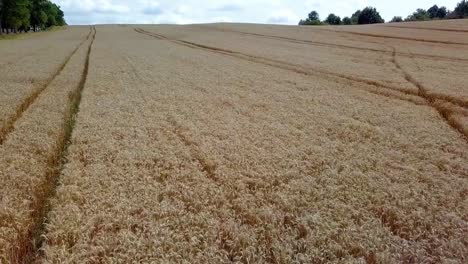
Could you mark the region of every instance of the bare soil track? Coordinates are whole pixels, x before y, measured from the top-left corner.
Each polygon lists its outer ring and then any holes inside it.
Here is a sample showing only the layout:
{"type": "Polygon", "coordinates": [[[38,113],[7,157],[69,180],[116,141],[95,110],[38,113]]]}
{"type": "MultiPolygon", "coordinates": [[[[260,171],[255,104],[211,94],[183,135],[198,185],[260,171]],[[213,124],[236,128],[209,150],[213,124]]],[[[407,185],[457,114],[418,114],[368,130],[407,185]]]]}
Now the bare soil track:
{"type": "Polygon", "coordinates": [[[464,29],[455,29],[445,28],[429,27],[425,27],[409,26],[405,26],[389,25],[389,27],[408,29],[429,30],[432,31],[455,32],[468,32],[468,30],[464,29]]]}
{"type": "Polygon", "coordinates": [[[93,27],[72,27],[40,37],[0,44],[0,53],[6,60],[0,62],[0,75],[6,79],[0,88],[2,130],[0,146],[0,263],[7,263],[361,263],[466,263],[468,254],[468,88],[464,77],[468,69],[468,40],[462,36],[468,29],[468,20],[355,27],[301,27],[246,24],[172,25],[105,25],[93,27]],[[38,74],[34,62],[40,61],[45,65],[38,74]],[[33,41],[38,47],[34,49],[23,41],[33,41]],[[55,47],[53,43],[64,43],[62,48],[55,47]]]}

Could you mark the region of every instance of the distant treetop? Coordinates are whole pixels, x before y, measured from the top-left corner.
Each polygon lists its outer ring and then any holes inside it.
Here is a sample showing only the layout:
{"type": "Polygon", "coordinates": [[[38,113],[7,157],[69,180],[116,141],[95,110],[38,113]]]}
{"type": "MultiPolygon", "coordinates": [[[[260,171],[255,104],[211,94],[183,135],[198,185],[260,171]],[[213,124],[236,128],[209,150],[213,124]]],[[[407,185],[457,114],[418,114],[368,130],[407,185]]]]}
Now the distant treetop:
{"type": "Polygon", "coordinates": [[[0,0],[0,34],[4,33],[33,30],[35,31],[39,29],[45,29],[52,26],[61,26],[66,25],[64,17],[64,13],[59,6],[48,0],[0,0]]]}
{"type": "Polygon", "coordinates": [[[309,13],[307,18],[304,20],[300,20],[299,25],[320,25],[323,23],[320,20],[318,12],[314,11],[313,11],[309,13]]]}
{"type": "Polygon", "coordinates": [[[376,8],[370,7],[365,7],[360,13],[358,17],[358,24],[368,24],[383,23],[385,22],[383,18],[380,15],[376,8]]]}
{"type": "Polygon", "coordinates": [[[468,1],[466,0],[464,0],[457,4],[457,5],[454,11],[453,12],[453,18],[464,18],[468,17],[468,1]]]}
{"type": "MultiPolygon", "coordinates": [[[[299,25],[322,25],[326,24],[333,25],[347,25],[366,24],[383,23],[385,22],[375,7],[367,7],[361,10],[358,10],[351,15],[351,17],[344,17],[341,21],[341,18],[332,13],[323,21],[320,21],[318,11],[312,11],[305,20],[300,20],[299,25]]],[[[468,18],[468,0],[461,0],[452,12],[443,6],[434,5],[426,10],[426,9],[419,8],[405,19],[400,16],[393,17],[390,23],[409,21],[423,21],[437,19],[445,19],[468,18]]]]}
{"type": "Polygon", "coordinates": [[[341,19],[340,17],[335,15],[336,14],[331,13],[326,19],[325,21],[327,24],[334,25],[340,25],[341,23],[341,19]]]}

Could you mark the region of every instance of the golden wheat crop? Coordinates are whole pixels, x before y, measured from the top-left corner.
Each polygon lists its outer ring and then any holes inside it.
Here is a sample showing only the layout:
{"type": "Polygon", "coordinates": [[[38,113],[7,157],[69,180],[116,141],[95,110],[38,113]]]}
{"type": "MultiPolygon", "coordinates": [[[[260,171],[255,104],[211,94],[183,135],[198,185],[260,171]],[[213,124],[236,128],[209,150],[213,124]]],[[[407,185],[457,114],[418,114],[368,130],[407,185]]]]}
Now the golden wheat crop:
{"type": "Polygon", "coordinates": [[[41,239],[39,232],[43,227],[45,214],[48,209],[48,199],[50,194],[55,188],[56,179],[59,173],[63,149],[67,143],[67,134],[70,129],[71,116],[69,114],[78,94],[82,77],[80,73],[85,65],[86,53],[91,40],[91,32],[81,43],[77,42],[77,46],[59,72],[55,74],[41,91],[18,116],[12,126],[12,130],[2,130],[10,133],[4,135],[0,150],[0,191],[1,195],[0,204],[0,262],[15,262],[28,263],[31,259],[33,250],[40,245],[39,241],[31,241],[41,239]]]}
{"type": "Polygon", "coordinates": [[[459,33],[468,29],[468,20],[400,24],[406,28],[388,26],[311,28],[261,25],[225,24],[177,26],[97,26],[96,36],[84,42],[56,80],[60,85],[50,85],[22,115],[1,146],[0,177],[8,184],[1,189],[0,247],[5,261],[29,260],[42,263],[394,263],[465,263],[468,255],[468,138],[468,88],[463,74],[468,68],[468,40],[459,33]],[[57,183],[47,192],[37,192],[41,182],[48,182],[44,172],[56,168],[57,183]],[[59,153],[63,157],[46,163],[36,149],[59,153]],[[26,209],[35,202],[47,207],[39,218],[26,209]],[[21,243],[11,238],[19,235],[16,226],[32,232],[21,243]],[[68,138],[68,144],[60,144],[62,151],[53,150],[53,139],[68,138]],[[68,91],[77,91],[81,100],[62,99],[68,91]],[[21,253],[18,249],[39,238],[40,242],[21,253]],[[69,133],[62,133],[62,124],[71,120],[69,133]],[[46,112],[46,104],[56,109],[53,115],[46,112]],[[11,252],[21,255],[12,259],[11,252]]]}

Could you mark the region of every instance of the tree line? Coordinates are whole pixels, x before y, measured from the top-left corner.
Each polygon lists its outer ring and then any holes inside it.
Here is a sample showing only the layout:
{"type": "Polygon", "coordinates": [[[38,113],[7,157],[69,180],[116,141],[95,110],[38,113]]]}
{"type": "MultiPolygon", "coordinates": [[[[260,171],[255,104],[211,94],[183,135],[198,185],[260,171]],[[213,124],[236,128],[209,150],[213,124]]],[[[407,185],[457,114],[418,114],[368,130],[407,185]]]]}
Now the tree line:
{"type": "Polygon", "coordinates": [[[0,0],[0,34],[15,32],[13,33],[43,30],[52,26],[61,26],[66,25],[64,17],[64,13],[59,6],[48,0],[0,0]]]}
{"type": "MultiPolygon", "coordinates": [[[[367,7],[361,10],[358,10],[349,17],[345,17],[342,19],[338,16],[332,13],[330,14],[322,21],[319,16],[318,12],[314,11],[310,12],[305,20],[300,19],[299,25],[347,25],[364,24],[385,23],[385,20],[380,15],[376,8],[372,7],[367,7]]],[[[424,21],[431,20],[468,18],[468,0],[461,0],[452,12],[445,7],[439,7],[435,5],[426,10],[421,8],[417,9],[415,12],[404,19],[402,17],[396,16],[390,21],[391,23],[395,22],[412,21],[424,21]]]]}

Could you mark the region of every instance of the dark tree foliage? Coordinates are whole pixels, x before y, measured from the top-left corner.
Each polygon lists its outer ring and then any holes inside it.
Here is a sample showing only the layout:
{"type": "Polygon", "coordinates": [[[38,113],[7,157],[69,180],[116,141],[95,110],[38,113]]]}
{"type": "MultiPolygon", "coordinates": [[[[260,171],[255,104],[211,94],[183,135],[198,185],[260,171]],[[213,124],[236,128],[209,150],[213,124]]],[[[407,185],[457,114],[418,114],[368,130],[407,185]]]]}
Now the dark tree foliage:
{"type": "Polygon", "coordinates": [[[3,0],[0,0],[0,35],[3,34],[2,19],[3,21],[2,17],[3,11],[2,12],[3,6],[3,0]]]}
{"type": "Polygon", "coordinates": [[[430,18],[432,19],[436,17],[437,17],[437,15],[439,8],[437,5],[435,5],[433,6],[427,10],[427,14],[428,13],[430,18]]]}
{"type": "Polygon", "coordinates": [[[342,21],[343,24],[346,25],[351,25],[352,23],[352,19],[348,17],[344,17],[342,21]]]}
{"type": "Polygon", "coordinates": [[[448,11],[446,7],[443,7],[439,8],[439,9],[436,15],[436,18],[443,19],[447,17],[448,13],[448,11]]]}
{"type": "Polygon", "coordinates": [[[356,12],[352,14],[351,18],[352,22],[352,24],[358,24],[358,20],[361,13],[361,10],[357,10],[356,12]]]}
{"type": "Polygon", "coordinates": [[[325,20],[325,22],[331,25],[340,25],[341,23],[341,19],[340,17],[335,15],[336,14],[331,13],[325,20]]]}
{"type": "Polygon", "coordinates": [[[315,20],[320,20],[318,12],[314,11],[310,12],[308,15],[308,19],[312,21],[315,20]]]}
{"type": "MultiPolygon", "coordinates": [[[[367,7],[362,10],[358,10],[349,17],[344,17],[342,21],[339,17],[332,13],[325,19],[323,24],[320,20],[318,14],[315,10],[311,12],[306,20],[301,20],[299,24],[302,25],[323,25],[324,23],[332,25],[345,24],[343,25],[383,23],[385,22],[380,15],[376,8],[371,7],[367,7]]],[[[398,16],[393,17],[390,23],[393,23],[407,21],[423,21],[437,19],[449,19],[468,18],[468,0],[461,0],[451,13],[445,6],[440,7],[435,5],[427,9],[428,10],[420,8],[403,20],[402,17],[398,16]]]]}
{"type": "Polygon", "coordinates": [[[7,32],[5,33],[21,31],[28,32],[31,28],[35,31],[38,29],[44,29],[53,26],[61,26],[66,25],[64,18],[64,14],[60,7],[48,0],[0,0],[0,33],[7,32]]]}
{"type": "Polygon", "coordinates": [[[452,13],[452,18],[467,18],[468,16],[468,2],[467,0],[463,0],[459,3],[458,3],[456,7],[452,13]]]}
{"type": "Polygon", "coordinates": [[[400,16],[394,16],[390,22],[390,23],[394,23],[403,22],[403,18],[400,16]]]}
{"type": "Polygon", "coordinates": [[[30,17],[29,4],[30,4],[28,0],[3,0],[2,15],[2,26],[8,28],[12,31],[16,32],[20,29],[25,27],[29,25],[30,17]]]}
{"type": "Polygon", "coordinates": [[[32,0],[31,3],[31,26],[32,26],[34,31],[35,31],[39,28],[44,28],[46,25],[48,18],[45,8],[47,0],[32,0]]]}
{"type": "Polygon", "coordinates": [[[323,24],[320,20],[318,12],[314,11],[313,11],[309,13],[307,18],[304,20],[300,20],[299,25],[321,25],[323,24]]]}
{"type": "Polygon", "coordinates": [[[385,22],[383,18],[380,15],[376,8],[370,7],[365,7],[360,13],[358,17],[358,24],[368,24],[383,23],[385,22]]]}
{"type": "Polygon", "coordinates": [[[428,13],[430,18],[433,19],[442,19],[446,17],[447,15],[447,11],[446,7],[440,7],[440,8],[436,5],[433,6],[427,10],[427,14],[428,13]]]}
{"type": "Polygon", "coordinates": [[[429,20],[431,19],[428,11],[427,11],[423,9],[419,8],[411,15],[406,18],[405,21],[424,21],[429,20]]]}

